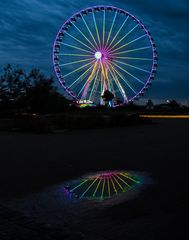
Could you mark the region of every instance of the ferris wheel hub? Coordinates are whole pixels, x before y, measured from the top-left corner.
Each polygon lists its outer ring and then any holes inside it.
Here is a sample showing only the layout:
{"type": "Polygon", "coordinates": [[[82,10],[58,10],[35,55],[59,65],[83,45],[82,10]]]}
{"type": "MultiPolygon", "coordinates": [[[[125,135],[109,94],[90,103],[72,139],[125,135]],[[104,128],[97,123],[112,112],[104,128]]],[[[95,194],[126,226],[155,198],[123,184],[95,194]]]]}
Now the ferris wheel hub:
{"type": "Polygon", "coordinates": [[[96,56],[94,57],[98,60],[102,58],[102,53],[99,51],[97,51],[94,56],[96,56]]]}

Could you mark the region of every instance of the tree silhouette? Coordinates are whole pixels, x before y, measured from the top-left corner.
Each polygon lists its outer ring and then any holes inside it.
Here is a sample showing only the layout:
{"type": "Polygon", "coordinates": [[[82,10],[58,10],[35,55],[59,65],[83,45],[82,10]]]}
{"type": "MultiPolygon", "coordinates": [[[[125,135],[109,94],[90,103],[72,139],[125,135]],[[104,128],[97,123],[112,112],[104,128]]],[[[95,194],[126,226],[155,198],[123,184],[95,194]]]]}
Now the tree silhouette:
{"type": "Polygon", "coordinates": [[[19,102],[23,95],[24,91],[24,84],[25,74],[23,70],[18,68],[13,69],[11,65],[9,64],[3,69],[3,73],[0,77],[0,102],[4,107],[5,108],[9,109],[15,107],[16,104],[17,106],[19,102]]]}
{"type": "Polygon", "coordinates": [[[179,102],[178,104],[176,100],[172,100],[169,102],[169,106],[173,109],[174,109],[174,110],[179,108],[180,107],[179,102]]]}
{"type": "Polygon", "coordinates": [[[112,94],[109,90],[105,90],[102,96],[103,99],[105,103],[105,106],[108,106],[109,102],[113,100],[114,98],[113,92],[112,94]]]}
{"type": "Polygon", "coordinates": [[[27,111],[43,113],[48,112],[55,112],[64,110],[68,105],[68,101],[59,93],[57,89],[54,85],[54,79],[51,77],[47,77],[37,69],[32,69],[27,75],[23,70],[18,68],[13,68],[9,63],[3,70],[0,79],[0,105],[1,111],[11,111],[15,112],[22,111],[29,112],[27,111]]]}
{"type": "Polygon", "coordinates": [[[149,99],[146,104],[146,109],[151,110],[155,109],[154,108],[154,105],[151,99],[149,99]]]}

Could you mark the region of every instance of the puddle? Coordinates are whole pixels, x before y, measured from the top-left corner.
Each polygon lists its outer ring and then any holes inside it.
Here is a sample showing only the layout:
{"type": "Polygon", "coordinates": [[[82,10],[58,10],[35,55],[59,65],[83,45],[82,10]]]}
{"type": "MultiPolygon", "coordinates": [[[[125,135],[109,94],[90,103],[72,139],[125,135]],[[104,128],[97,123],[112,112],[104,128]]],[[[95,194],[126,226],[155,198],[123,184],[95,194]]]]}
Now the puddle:
{"type": "Polygon", "coordinates": [[[135,188],[140,188],[138,187],[142,185],[143,180],[142,176],[140,176],[137,174],[124,171],[107,171],[105,172],[91,173],[80,178],[69,182],[64,186],[64,190],[65,194],[69,197],[74,197],[80,199],[96,200],[100,200],[100,201],[114,198],[118,197],[122,194],[126,195],[127,194],[132,190],[135,188]]]}
{"type": "Polygon", "coordinates": [[[80,178],[52,186],[40,192],[22,198],[12,199],[4,201],[0,201],[3,205],[12,208],[10,209],[15,209],[28,216],[34,217],[40,221],[41,221],[53,224],[69,224],[76,224],[82,221],[87,224],[89,217],[93,216],[94,220],[100,216],[98,215],[107,208],[111,207],[135,198],[139,198],[142,190],[153,183],[148,173],[134,172],[130,172],[121,170],[123,171],[111,171],[92,173],[85,175],[80,178]]]}

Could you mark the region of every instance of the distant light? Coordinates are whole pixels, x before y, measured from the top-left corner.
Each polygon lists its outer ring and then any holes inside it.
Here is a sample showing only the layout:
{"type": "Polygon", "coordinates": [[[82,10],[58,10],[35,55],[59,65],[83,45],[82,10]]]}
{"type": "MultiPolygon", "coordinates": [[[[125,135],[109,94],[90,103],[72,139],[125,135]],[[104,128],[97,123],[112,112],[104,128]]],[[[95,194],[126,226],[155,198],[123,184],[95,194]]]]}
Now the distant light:
{"type": "Polygon", "coordinates": [[[156,118],[163,119],[189,119],[189,115],[139,115],[140,117],[145,118],[155,118],[158,119],[156,118]]]}
{"type": "Polygon", "coordinates": [[[102,53],[98,51],[98,52],[95,53],[95,58],[98,60],[102,58],[102,53]]]}

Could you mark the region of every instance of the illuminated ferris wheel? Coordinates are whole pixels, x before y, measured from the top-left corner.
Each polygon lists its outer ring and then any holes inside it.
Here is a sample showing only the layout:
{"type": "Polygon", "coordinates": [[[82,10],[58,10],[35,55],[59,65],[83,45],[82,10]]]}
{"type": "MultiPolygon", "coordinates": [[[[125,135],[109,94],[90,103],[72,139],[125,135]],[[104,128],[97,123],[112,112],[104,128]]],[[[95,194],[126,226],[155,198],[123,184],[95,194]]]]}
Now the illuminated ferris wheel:
{"type": "Polygon", "coordinates": [[[111,107],[120,104],[126,104],[135,100],[142,96],[151,84],[156,72],[157,66],[157,52],[156,47],[150,33],[143,24],[143,23],[134,16],[126,11],[112,6],[96,6],[87,8],[76,13],[65,22],[57,34],[53,47],[53,61],[54,67],[58,80],[69,95],[79,103],[87,103],[104,104],[103,96],[105,92],[109,92],[113,95],[113,99],[110,103],[111,107]]]}

